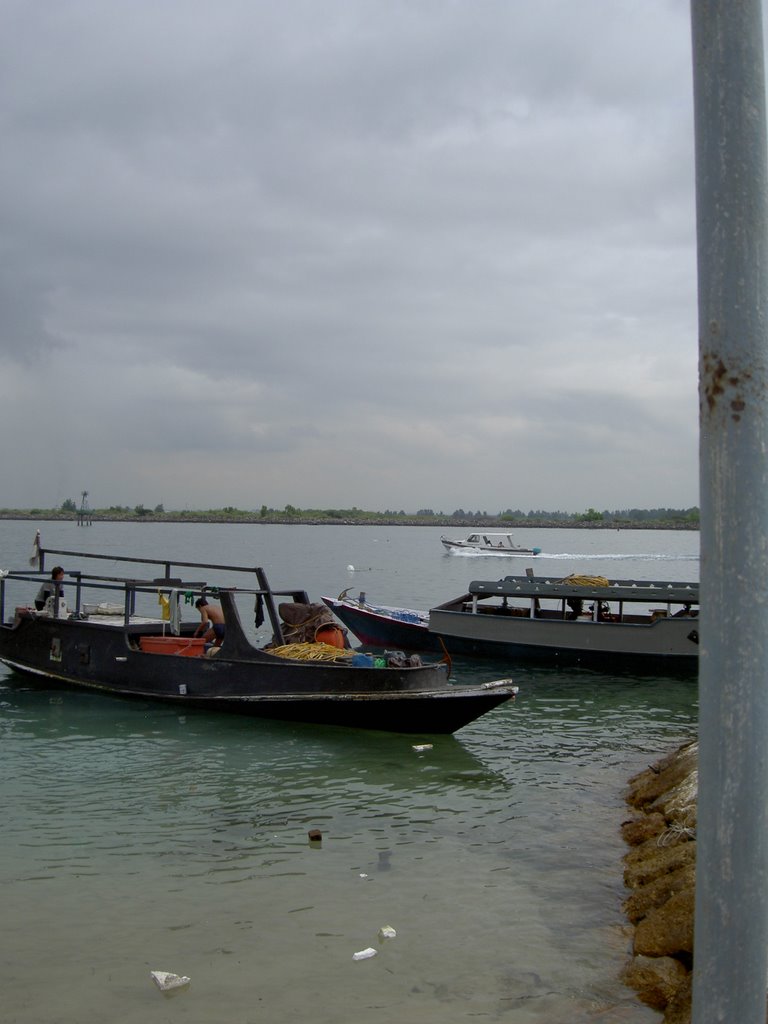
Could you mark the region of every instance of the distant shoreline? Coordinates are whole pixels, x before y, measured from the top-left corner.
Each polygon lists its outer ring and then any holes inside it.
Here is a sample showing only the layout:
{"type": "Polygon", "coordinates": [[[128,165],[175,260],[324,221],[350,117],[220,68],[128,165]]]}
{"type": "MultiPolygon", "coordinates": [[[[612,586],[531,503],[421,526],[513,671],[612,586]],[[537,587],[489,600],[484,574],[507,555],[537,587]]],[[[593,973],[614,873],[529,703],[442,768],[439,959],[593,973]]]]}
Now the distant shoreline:
{"type": "MultiPolygon", "coordinates": [[[[103,522],[121,522],[142,524],[173,523],[211,523],[233,525],[394,526],[410,526],[439,527],[450,531],[477,530],[509,532],[523,530],[573,529],[582,530],[676,530],[690,532],[700,532],[698,523],[654,520],[650,521],[567,521],[555,520],[513,521],[488,517],[480,519],[470,518],[400,516],[392,517],[371,515],[365,518],[333,518],[248,514],[232,516],[189,512],[181,514],[171,512],[160,515],[148,515],[92,513],[82,527],[103,522]]],[[[68,522],[78,525],[78,515],[70,512],[58,513],[51,511],[29,512],[15,510],[11,512],[0,512],[0,521],[68,522]]]]}

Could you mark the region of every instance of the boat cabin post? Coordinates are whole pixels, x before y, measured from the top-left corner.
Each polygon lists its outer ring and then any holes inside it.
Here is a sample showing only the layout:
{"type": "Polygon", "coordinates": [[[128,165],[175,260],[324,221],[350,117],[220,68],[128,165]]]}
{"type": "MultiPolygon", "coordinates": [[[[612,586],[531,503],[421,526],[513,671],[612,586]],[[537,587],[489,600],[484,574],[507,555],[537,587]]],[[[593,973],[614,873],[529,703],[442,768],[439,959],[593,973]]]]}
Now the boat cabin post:
{"type": "Polygon", "coordinates": [[[295,603],[308,605],[310,602],[308,594],[302,590],[273,592],[269,584],[264,569],[259,567],[254,569],[260,589],[258,595],[262,597],[266,606],[273,632],[273,641],[276,646],[285,645],[285,640],[280,616],[274,600],[275,592],[280,596],[289,597],[295,603]]]}

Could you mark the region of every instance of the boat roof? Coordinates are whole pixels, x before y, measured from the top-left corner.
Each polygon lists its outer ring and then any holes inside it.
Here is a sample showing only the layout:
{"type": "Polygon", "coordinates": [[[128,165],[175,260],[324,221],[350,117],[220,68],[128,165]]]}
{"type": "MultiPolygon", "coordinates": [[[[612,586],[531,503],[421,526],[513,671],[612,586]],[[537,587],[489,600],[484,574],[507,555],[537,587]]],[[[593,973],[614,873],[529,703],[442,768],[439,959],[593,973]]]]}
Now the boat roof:
{"type": "Polygon", "coordinates": [[[504,532],[498,531],[485,531],[481,529],[479,530],[475,530],[470,533],[469,536],[493,536],[508,537],[512,536],[512,533],[508,531],[504,532]]]}
{"type": "Polygon", "coordinates": [[[605,580],[605,584],[598,581],[593,577],[582,577],[583,583],[571,578],[524,576],[508,576],[498,581],[471,581],[468,590],[471,595],[484,596],[573,598],[621,601],[656,601],[678,603],[699,603],[699,586],[698,582],[627,580],[605,580]]]}

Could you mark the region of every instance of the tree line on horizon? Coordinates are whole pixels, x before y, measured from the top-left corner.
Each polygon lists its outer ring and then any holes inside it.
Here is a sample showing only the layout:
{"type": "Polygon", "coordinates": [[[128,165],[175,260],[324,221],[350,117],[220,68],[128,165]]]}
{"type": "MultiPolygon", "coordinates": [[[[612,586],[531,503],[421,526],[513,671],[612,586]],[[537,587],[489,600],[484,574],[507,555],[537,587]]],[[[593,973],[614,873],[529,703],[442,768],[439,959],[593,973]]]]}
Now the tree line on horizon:
{"type": "MultiPolygon", "coordinates": [[[[507,509],[498,513],[460,508],[448,513],[427,508],[418,509],[415,513],[387,509],[382,512],[353,508],[302,509],[289,504],[278,510],[264,504],[257,510],[244,510],[231,506],[208,509],[166,511],[162,502],[150,507],[141,503],[134,505],[112,505],[106,508],[87,510],[92,519],[141,519],[154,521],[165,519],[203,519],[221,521],[305,522],[334,522],[357,523],[394,522],[442,525],[518,525],[522,526],[539,524],[560,525],[625,525],[634,524],[686,526],[697,528],[699,524],[699,508],[630,508],[600,511],[591,507],[583,512],[507,509]]],[[[64,518],[74,517],[83,510],[69,497],[56,509],[1,509],[0,514],[7,518],[14,516],[64,518]]]]}

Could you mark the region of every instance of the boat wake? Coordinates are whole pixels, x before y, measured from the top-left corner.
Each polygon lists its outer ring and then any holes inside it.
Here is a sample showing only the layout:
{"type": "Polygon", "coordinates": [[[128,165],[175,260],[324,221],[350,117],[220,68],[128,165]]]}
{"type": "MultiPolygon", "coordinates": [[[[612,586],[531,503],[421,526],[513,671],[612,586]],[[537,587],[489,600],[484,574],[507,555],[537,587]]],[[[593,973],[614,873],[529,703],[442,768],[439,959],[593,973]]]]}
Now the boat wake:
{"type": "Polygon", "coordinates": [[[459,550],[454,549],[450,553],[451,557],[470,558],[488,558],[521,559],[531,562],[532,558],[536,562],[543,560],[593,561],[652,561],[657,562],[676,561],[686,561],[699,562],[699,556],[687,554],[631,553],[599,553],[549,552],[542,550],[535,557],[529,553],[521,553],[509,551],[481,551],[459,550]]]}
{"type": "Polygon", "coordinates": [[[525,551],[521,552],[507,549],[484,549],[478,550],[453,548],[445,552],[446,557],[469,558],[521,558],[528,559],[541,557],[541,553],[533,554],[532,551],[525,551]]]}
{"type": "Polygon", "coordinates": [[[687,554],[615,553],[550,553],[542,551],[536,559],[583,561],[652,561],[657,562],[676,561],[686,561],[699,562],[699,556],[687,554]]]}

